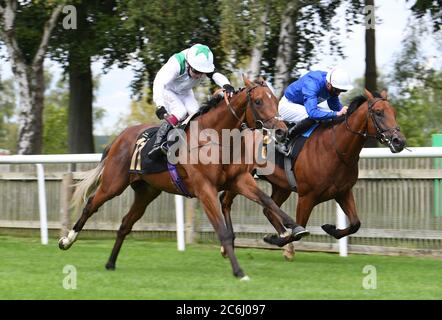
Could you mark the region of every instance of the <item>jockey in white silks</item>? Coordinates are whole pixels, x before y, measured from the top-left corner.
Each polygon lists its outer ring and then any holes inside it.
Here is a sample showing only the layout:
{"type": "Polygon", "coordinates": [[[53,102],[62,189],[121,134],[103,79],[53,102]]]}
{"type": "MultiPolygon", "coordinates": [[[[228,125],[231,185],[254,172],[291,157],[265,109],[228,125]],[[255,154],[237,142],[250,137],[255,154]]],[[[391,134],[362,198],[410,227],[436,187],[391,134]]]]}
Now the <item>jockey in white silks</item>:
{"type": "Polygon", "coordinates": [[[189,115],[196,113],[199,109],[199,105],[194,95],[193,88],[200,84],[203,79],[207,76],[217,85],[225,90],[228,95],[233,94],[234,90],[227,78],[219,72],[215,72],[215,67],[213,61],[213,54],[207,45],[196,44],[191,47],[173,55],[162,67],[158,72],[154,80],[153,87],[153,100],[157,108],[157,115],[161,120],[166,112],[168,115],[164,120],[158,130],[155,142],[152,149],[148,154],[149,158],[156,159],[164,153],[161,143],[164,138],[170,129],[175,126],[189,115]]]}

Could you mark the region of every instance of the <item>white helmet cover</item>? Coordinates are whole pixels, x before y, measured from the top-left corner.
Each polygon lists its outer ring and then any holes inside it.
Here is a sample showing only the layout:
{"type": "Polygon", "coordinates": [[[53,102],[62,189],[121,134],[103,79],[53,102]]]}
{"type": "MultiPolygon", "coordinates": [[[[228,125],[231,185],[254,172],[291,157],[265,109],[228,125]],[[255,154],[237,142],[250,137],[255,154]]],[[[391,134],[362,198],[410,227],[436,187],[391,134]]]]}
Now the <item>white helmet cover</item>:
{"type": "Polygon", "coordinates": [[[352,89],[353,87],[350,81],[348,73],[344,70],[342,68],[336,67],[327,73],[326,78],[327,82],[328,82],[335,88],[341,90],[345,90],[347,91],[352,89]]]}
{"type": "Polygon", "coordinates": [[[186,59],[190,66],[194,69],[200,72],[205,73],[210,73],[214,71],[215,67],[213,61],[213,54],[208,46],[200,44],[195,44],[187,51],[186,59]]]}

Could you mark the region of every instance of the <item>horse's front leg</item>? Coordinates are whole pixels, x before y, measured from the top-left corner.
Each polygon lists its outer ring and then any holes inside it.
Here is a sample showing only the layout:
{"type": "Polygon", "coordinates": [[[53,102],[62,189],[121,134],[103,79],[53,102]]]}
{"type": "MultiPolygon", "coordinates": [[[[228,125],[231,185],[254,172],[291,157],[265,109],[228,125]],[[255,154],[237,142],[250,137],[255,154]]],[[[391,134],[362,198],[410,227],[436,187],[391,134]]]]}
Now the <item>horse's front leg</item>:
{"type": "Polygon", "coordinates": [[[217,189],[207,181],[201,181],[205,178],[199,177],[194,177],[194,181],[199,181],[194,187],[195,194],[199,199],[203,205],[204,211],[207,215],[218,236],[222,246],[225,250],[225,254],[229,257],[233,271],[234,276],[240,278],[240,280],[249,280],[249,278],[240,267],[233,249],[233,233],[226,227],[221,213],[219,209],[219,205],[217,195],[217,189]]]}
{"type": "Polygon", "coordinates": [[[361,224],[359,219],[357,215],[355,202],[352,190],[350,188],[349,190],[335,198],[335,199],[349,219],[350,224],[348,228],[342,229],[337,229],[335,225],[325,224],[321,226],[323,230],[337,239],[339,239],[345,236],[355,233],[359,230],[361,224]]]}
{"type": "Polygon", "coordinates": [[[295,221],[276,205],[274,201],[257,186],[256,182],[250,173],[246,173],[239,175],[232,185],[235,192],[243,195],[249,199],[260,204],[267,210],[266,215],[277,231],[279,235],[274,235],[264,238],[265,241],[271,244],[277,245],[281,247],[290,242],[299,240],[304,236],[308,235],[309,233],[304,227],[295,223],[295,221]],[[286,228],[291,229],[291,231],[287,232],[286,228]]]}

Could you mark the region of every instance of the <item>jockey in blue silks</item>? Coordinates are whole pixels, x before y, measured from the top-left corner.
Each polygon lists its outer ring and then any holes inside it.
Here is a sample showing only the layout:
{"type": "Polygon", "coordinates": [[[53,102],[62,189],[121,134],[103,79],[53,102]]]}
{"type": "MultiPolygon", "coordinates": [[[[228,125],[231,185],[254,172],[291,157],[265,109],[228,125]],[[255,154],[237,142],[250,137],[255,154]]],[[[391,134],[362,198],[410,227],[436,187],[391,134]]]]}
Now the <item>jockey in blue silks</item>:
{"type": "MultiPolygon", "coordinates": [[[[338,67],[327,72],[323,71],[310,71],[299,79],[288,86],[284,93],[284,95],[281,99],[278,107],[280,116],[287,122],[297,124],[289,130],[289,139],[306,130],[316,121],[322,120],[333,119],[339,116],[346,114],[348,107],[341,104],[339,98],[340,92],[345,92],[353,88],[350,82],[347,72],[338,67]]],[[[281,151],[286,151],[285,146],[282,146],[281,151]]]]}

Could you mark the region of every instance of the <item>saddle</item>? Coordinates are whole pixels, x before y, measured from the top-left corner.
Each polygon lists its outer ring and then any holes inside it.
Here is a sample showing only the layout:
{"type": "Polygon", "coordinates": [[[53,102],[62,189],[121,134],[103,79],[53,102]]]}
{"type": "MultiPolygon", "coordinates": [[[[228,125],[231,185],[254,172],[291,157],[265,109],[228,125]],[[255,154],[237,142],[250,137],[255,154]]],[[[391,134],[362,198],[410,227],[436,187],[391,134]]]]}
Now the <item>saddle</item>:
{"type": "MultiPolygon", "coordinates": [[[[303,132],[301,132],[290,140],[287,146],[288,151],[287,155],[283,154],[279,152],[276,152],[276,164],[284,170],[289,184],[292,191],[297,191],[297,185],[295,176],[293,168],[297,158],[303,147],[308,138],[312,133],[318,126],[319,124],[315,122],[312,122],[309,127],[308,125],[303,132]]],[[[296,125],[292,124],[288,124],[289,132],[296,125]]]]}

